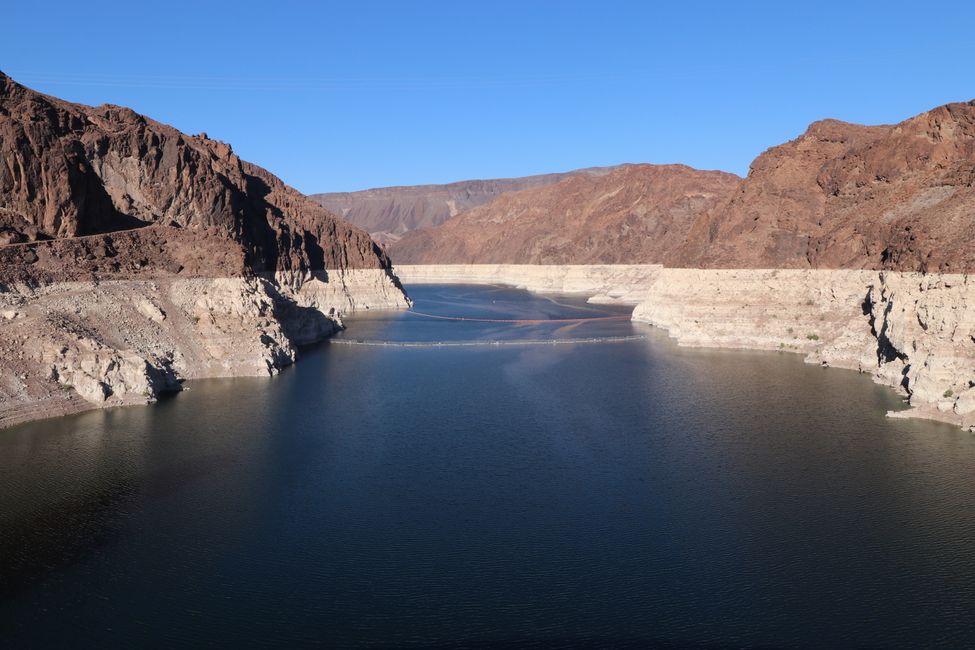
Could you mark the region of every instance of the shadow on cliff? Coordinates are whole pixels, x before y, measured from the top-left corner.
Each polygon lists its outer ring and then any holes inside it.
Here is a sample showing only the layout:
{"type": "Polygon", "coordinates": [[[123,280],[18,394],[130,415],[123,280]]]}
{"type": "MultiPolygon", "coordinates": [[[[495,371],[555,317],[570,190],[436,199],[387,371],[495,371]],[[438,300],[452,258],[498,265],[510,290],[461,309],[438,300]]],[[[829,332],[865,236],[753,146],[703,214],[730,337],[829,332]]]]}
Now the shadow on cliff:
{"type": "MultiPolygon", "coordinates": [[[[283,332],[293,345],[302,346],[313,344],[321,341],[344,328],[333,308],[327,315],[315,308],[302,306],[281,293],[279,285],[268,281],[268,291],[274,302],[273,313],[283,332]]],[[[328,283],[328,273],[323,270],[311,272],[312,277],[324,283],[328,283]]]]}

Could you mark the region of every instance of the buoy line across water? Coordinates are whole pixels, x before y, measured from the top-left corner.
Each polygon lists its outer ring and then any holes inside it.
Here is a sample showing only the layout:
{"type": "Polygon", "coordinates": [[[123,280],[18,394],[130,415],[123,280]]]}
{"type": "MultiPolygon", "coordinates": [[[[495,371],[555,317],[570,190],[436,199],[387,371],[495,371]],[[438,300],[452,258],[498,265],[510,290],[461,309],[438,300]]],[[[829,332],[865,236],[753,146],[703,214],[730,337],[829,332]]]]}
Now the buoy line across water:
{"type": "Polygon", "coordinates": [[[470,347],[478,346],[489,347],[536,345],[579,344],[608,343],[647,340],[647,335],[632,335],[629,336],[549,339],[493,340],[437,341],[403,341],[369,340],[338,338],[327,339],[330,344],[357,346],[388,347],[470,347]]]}
{"type": "Polygon", "coordinates": [[[615,316],[575,318],[557,319],[494,319],[438,315],[421,312],[413,310],[410,310],[404,313],[430,318],[445,320],[496,323],[539,324],[570,323],[596,321],[614,321],[631,320],[631,316],[626,314],[615,316]]]}

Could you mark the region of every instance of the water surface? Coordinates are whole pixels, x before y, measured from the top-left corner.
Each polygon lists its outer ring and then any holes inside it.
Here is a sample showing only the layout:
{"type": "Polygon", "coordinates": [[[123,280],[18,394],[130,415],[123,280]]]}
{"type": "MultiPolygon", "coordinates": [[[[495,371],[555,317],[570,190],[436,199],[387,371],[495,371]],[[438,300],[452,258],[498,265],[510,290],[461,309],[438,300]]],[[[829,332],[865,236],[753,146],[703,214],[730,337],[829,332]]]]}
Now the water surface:
{"type": "MultiPolygon", "coordinates": [[[[958,646],[975,644],[975,437],[950,426],[884,418],[900,399],[857,373],[806,366],[796,354],[680,349],[661,332],[627,321],[530,324],[453,321],[386,312],[350,320],[344,340],[443,343],[641,336],[645,339],[603,343],[405,347],[326,344],[305,352],[300,363],[275,378],[201,381],[153,407],[114,409],[0,430],[0,632],[9,647],[222,645],[238,647],[495,645],[566,646],[958,646]]],[[[610,316],[626,310],[591,306],[573,297],[547,298],[500,287],[408,287],[420,311],[431,314],[531,320],[610,316]]]]}

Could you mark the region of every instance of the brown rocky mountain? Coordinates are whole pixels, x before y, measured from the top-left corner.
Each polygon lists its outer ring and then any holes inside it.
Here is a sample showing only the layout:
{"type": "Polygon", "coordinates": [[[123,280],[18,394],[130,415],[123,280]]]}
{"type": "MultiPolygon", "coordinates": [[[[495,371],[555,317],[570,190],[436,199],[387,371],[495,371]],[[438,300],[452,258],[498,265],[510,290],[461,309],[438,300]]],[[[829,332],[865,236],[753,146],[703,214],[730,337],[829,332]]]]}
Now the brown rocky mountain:
{"type": "Polygon", "coordinates": [[[595,167],[566,172],[502,179],[462,181],[448,184],[389,187],[350,192],[314,194],[310,197],[350,222],[367,230],[378,241],[391,244],[409,231],[438,225],[460,213],[493,200],[503,193],[550,185],[574,175],[600,176],[611,172],[612,167],[595,167]]]}
{"type": "Polygon", "coordinates": [[[975,102],[945,105],[891,126],[861,126],[830,120],[814,123],[800,138],[766,151],[754,161],[749,174],[730,201],[696,222],[678,259],[681,266],[757,268],[859,268],[957,272],[975,270],[975,119],[975,102]]]}
{"type": "Polygon", "coordinates": [[[394,260],[401,263],[497,262],[527,263],[660,262],[670,266],[728,268],[852,268],[955,272],[975,270],[975,126],[975,102],[944,105],[895,125],[863,126],[828,119],[812,124],[800,138],[767,150],[754,161],[747,177],[732,191],[730,177],[706,171],[708,181],[688,187],[679,184],[673,168],[666,184],[651,166],[636,166],[599,178],[565,180],[549,187],[507,195],[436,227],[409,234],[391,248],[394,260]]]}
{"type": "MultiPolygon", "coordinates": [[[[156,230],[137,261],[141,266],[154,264],[157,252],[172,266],[174,258],[198,258],[198,273],[239,272],[301,271],[328,268],[388,268],[388,259],[363,231],[343,221],[264,170],[237,157],[230,146],[202,135],[190,136],[124,108],[110,105],[92,107],[71,103],[32,91],[0,73],[0,244],[118,232],[150,226],[156,230]],[[206,254],[198,249],[201,240],[227,239],[240,254],[215,253],[213,260],[234,260],[227,269],[207,269],[206,254]]],[[[120,243],[147,237],[130,233],[113,235],[120,243]]],[[[8,262],[22,259],[14,246],[5,253],[8,262]]],[[[94,254],[90,251],[81,251],[82,258],[94,254]]],[[[36,255],[25,251],[28,261],[36,255]]]]}
{"type": "Polygon", "coordinates": [[[436,227],[409,233],[390,247],[394,262],[406,264],[461,263],[589,264],[594,263],[647,263],[668,261],[671,253],[684,243],[689,228],[702,213],[728,199],[739,184],[740,178],[724,172],[696,170],[682,165],[624,165],[602,176],[585,175],[570,177],[552,185],[503,194],[491,203],[475,208],[436,227]]]}
{"type": "Polygon", "coordinates": [[[297,359],[298,346],[321,340],[342,327],[342,316],[357,311],[406,308],[409,302],[390,269],[389,260],[364,231],[345,222],[262,169],[239,159],[228,145],[201,135],[192,137],[119,106],[86,107],[39,94],[0,74],[0,426],[96,408],[148,403],[192,378],[274,374],[297,359]]]}

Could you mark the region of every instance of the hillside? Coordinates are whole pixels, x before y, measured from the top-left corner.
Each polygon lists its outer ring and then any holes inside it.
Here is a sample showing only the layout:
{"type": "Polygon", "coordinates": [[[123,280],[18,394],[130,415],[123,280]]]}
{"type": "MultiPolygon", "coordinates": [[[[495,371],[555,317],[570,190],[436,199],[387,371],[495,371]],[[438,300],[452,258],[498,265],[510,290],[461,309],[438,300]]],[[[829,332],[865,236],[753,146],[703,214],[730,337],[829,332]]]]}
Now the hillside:
{"type": "Polygon", "coordinates": [[[31,90],[0,74],[0,243],[18,243],[114,232],[152,226],[166,230],[162,238],[175,249],[183,239],[189,248],[196,248],[199,233],[206,232],[232,242],[241,251],[246,269],[253,272],[300,271],[328,268],[386,268],[389,262],[365,232],[346,223],[259,167],[240,159],[227,144],[208,138],[206,134],[190,136],[122,107],[109,105],[93,107],[67,102],[31,90]]]}
{"type": "Polygon", "coordinates": [[[975,270],[975,169],[975,102],[948,104],[891,126],[860,126],[828,119],[814,124],[798,139],[768,150],[753,162],[750,172],[729,202],[697,221],[680,256],[681,266],[742,268],[859,268],[954,272],[975,270]]]}
{"type": "Polygon", "coordinates": [[[702,213],[728,199],[740,180],[737,176],[722,172],[696,170],[682,165],[626,165],[602,176],[575,176],[551,185],[505,194],[490,203],[473,209],[437,227],[409,233],[391,247],[391,255],[398,264],[488,263],[575,264],[650,263],[668,261],[672,252],[684,242],[688,231],[702,213]]]}
{"type": "Polygon", "coordinates": [[[410,231],[438,225],[462,212],[491,201],[504,193],[553,184],[574,175],[598,176],[606,174],[613,168],[595,168],[515,178],[463,181],[446,184],[390,187],[351,192],[313,194],[310,198],[351,222],[369,231],[374,238],[383,243],[392,243],[410,231]]]}

